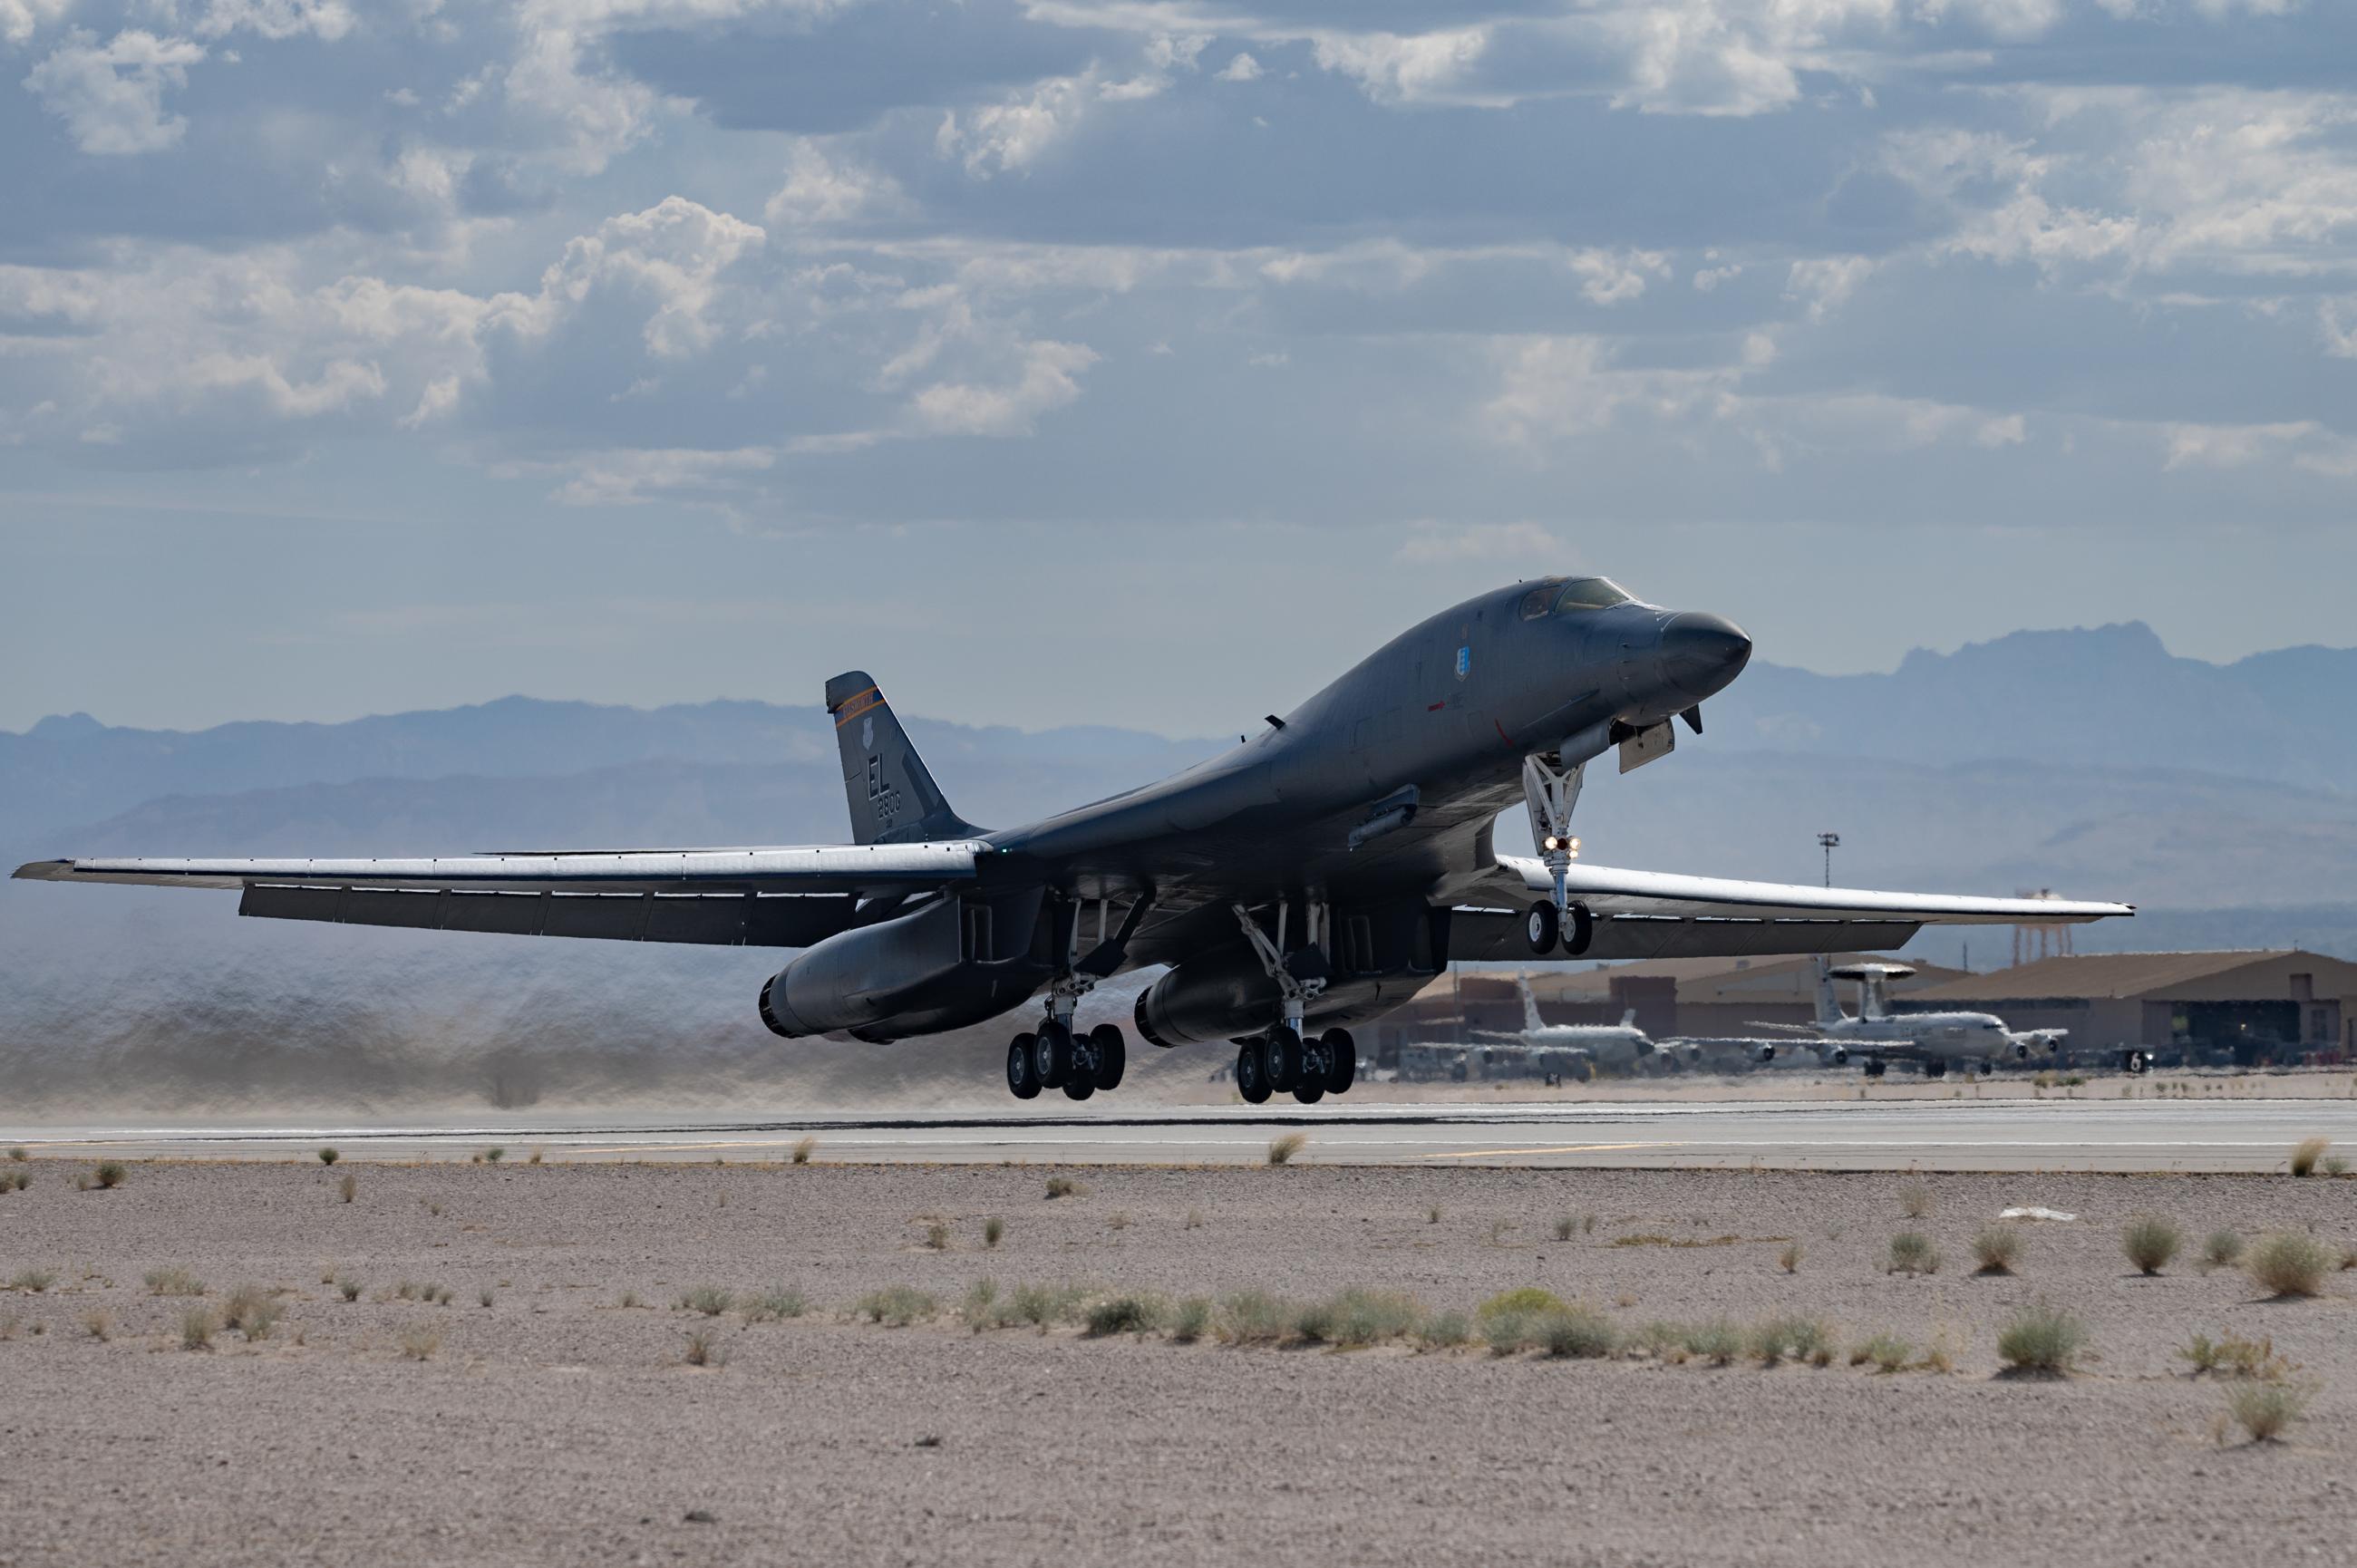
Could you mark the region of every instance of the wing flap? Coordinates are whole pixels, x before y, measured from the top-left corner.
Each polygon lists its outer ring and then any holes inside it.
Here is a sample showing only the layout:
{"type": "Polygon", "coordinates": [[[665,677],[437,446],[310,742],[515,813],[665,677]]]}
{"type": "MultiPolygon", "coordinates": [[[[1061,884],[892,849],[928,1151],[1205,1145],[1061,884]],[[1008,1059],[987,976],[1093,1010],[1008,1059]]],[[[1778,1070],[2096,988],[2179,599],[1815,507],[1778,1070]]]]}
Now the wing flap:
{"type": "MultiPolygon", "coordinates": [[[[2135,914],[2133,905],[2056,899],[1936,895],[1743,881],[1574,864],[1566,879],[1570,896],[1599,916],[1663,916],[1684,918],[1824,919],[1947,924],[2078,923],[2135,914]]],[[[1499,856],[1497,870],[1484,878],[1481,886],[1505,902],[1519,902],[1548,893],[1553,886],[1544,864],[1535,857],[1499,856]]]]}
{"type": "MultiPolygon", "coordinates": [[[[1684,918],[1662,914],[1599,917],[1583,959],[1616,961],[1681,958],[1755,957],[1893,949],[1904,945],[1920,929],[1920,922],[1885,919],[1797,918],[1776,919],[1684,918]]],[[[1449,921],[1449,958],[1461,961],[1528,961],[1532,957],[1519,911],[1458,908],[1449,921]]]]}
{"type": "Polygon", "coordinates": [[[856,900],[852,895],[704,894],[481,891],[469,889],[390,889],[259,883],[247,886],[238,908],[242,916],[414,929],[713,945],[806,947],[849,925],[856,900]]]}

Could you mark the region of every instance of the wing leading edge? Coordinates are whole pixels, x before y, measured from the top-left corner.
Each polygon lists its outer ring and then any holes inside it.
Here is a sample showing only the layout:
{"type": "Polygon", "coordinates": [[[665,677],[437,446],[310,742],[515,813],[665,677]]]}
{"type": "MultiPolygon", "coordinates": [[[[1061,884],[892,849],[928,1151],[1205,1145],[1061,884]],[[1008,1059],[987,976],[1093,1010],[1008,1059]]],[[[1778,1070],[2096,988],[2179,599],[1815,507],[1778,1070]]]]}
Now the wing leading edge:
{"type": "Polygon", "coordinates": [[[118,857],[34,862],[14,873],[26,879],[242,889],[241,915],[408,928],[723,945],[804,947],[849,925],[859,897],[921,892],[978,878],[989,845],[963,841],[930,843],[402,858],[189,858],[118,857]]]}
{"type": "MultiPolygon", "coordinates": [[[[1584,957],[1598,959],[1761,956],[1889,949],[1903,945],[1925,924],[2079,923],[2135,914],[2132,905],[2102,902],[1934,895],[1754,882],[1575,865],[1566,878],[1569,896],[1597,917],[1593,940],[1584,957]]],[[[1449,943],[1451,958],[1469,960],[1528,958],[1520,918],[1523,905],[1552,891],[1544,863],[1534,857],[1500,856],[1496,867],[1458,901],[1449,943]]]]}

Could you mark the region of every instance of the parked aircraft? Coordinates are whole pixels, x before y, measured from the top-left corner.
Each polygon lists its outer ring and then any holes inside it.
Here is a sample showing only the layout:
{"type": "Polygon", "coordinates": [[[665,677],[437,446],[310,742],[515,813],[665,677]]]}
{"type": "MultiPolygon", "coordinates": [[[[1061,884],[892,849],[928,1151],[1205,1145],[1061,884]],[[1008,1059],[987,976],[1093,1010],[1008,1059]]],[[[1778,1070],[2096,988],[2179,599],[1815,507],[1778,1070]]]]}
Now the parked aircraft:
{"type": "Polygon", "coordinates": [[[241,888],[241,914],[374,925],[802,949],[760,988],[759,1015],[776,1034],[891,1041],[973,1025],[1039,1001],[1039,1015],[1009,1041],[1006,1081],[1021,1099],[1055,1087],[1078,1101],[1122,1081],[1127,1044],[1119,1026],[1074,1030],[1076,1005],[1101,980],[1152,963],[1171,966],[1136,996],[1137,1035],[1157,1047],[1233,1042],[1239,1090],[1255,1103],[1283,1090],[1306,1102],[1351,1088],[1358,1058],[1351,1029],[1399,1006],[1452,959],[1749,955],[1894,948],[1925,924],[2082,921],[2134,913],[2124,904],[1949,897],[1745,882],[1579,865],[1569,824],[1587,764],[1617,747],[1623,773],[1671,752],[1674,717],[1701,733],[1703,703],[1738,676],[1752,650],[1747,635],[1722,616],[1645,605],[1604,577],[1549,577],[1487,592],[1415,625],[1235,747],[1170,778],[1013,829],[985,832],[955,813],[870,675],[853,671],[826,682],[856,842],[820,846],[497,854],[410,859],[95,858],[30,863],[18,877],[241,888]],[[1520,797],[1542,853],[1523,858],[1492,853],[1494,819],[1520,797]]]}
{"type": "Polygon", "coordinates": [[[1920,1061],[1926,1077],[1942,1077],[1953,1066],[1987,1074],[1998,1061],[2040,1061],[2056,1055],[2067,1030],[2011,1031],[1994,1015],[1967,1011],[1891,1014],[1888,1003],[1888,983],[1914,975],[1911,966],[1888,962],[1866,962],[1834,968],[1820,959],[1816,988],[1816,1022],[1813,1025],[1756,1024],[1755,1027],[1804,1036],[1825,1064],[1838,1066],[1860,1058],[1867,1077],[1882,1077],[1889,1060],[1920,1061]],[[1842,1010],[1834,987],[1836,979],[1855,980],[1860,985],[1860,1013],[1853,1017],[1842,1010]]]}
{"type": "Polygon", "coordinates": [[[1523,1028],[1517,1034],[1471,1031],[1475,1039],[1514,1044],[1529,1051],[1544,1070],[1561,1073],[1585,1082],[1598,1069],[1620,1074],[1644,1070],[1680,1070],[1683,1065],[1667,1053],[1660,1052],[1646,1033],[1635,1026],[1635,1009],[1627,1010],[1619,1025],[1549,1025],[1543,1020],[1526,972],[1517,972],[1516,984],[1523,1007],[1523,1028]]]}

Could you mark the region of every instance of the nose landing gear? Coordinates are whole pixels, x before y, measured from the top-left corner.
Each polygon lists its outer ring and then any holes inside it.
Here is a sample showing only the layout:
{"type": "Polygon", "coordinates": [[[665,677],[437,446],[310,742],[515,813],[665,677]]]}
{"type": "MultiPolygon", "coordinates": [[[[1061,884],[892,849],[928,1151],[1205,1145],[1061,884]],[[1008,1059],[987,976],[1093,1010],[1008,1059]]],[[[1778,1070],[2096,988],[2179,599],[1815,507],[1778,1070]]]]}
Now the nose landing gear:
{"type": "Polygon", "coordinates": [[[1526,917],[1526,939],[1534,956],[1552,956],[1559,943],[1571,957],[1585,955],[1593,941],[1594,921],[1586,905],[1570,900],[1567,882],[1569,867],[1578,852],[1578,840],[1570,834],[1570,822],[1584,779],[1584,760],[1563,767],[1577,750],[1567,742],[1556,763],[1537,753],[1524,756],[1523,780],[1532,832],[1552,879],[1552,897],[1531,904],[1526,917]],[[1571,927],[1567,938],[1563,929],[1566,917],[1571,927]]]}

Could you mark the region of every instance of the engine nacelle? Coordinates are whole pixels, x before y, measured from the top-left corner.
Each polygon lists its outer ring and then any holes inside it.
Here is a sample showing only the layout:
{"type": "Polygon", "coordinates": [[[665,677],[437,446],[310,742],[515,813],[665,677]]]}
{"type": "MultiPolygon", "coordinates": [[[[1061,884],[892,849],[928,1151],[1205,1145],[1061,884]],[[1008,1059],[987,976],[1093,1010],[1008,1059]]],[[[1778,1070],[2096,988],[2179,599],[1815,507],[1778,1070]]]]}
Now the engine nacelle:
{"type": "Polygon", "coordinates": [[[1849,1059],[1849,1054],[1845,1047],[1835,1046],[1824,1053],[1824,1059],[1832,1066],[1837,1067],[1846,1066],[1849,1059]]]}
{"type": "Polygon", "coordinates": [[[1233,1038],[1265,1030],[1275,1017],[1279,991],[1250,949],[1239,943],[1211,950],[1179,964],[1138,994],[1133,1013],[1138,1034],[1155,1046],[1166,1047],[1233,1038]]]}
{"type": "Polygon", "coordinates": [[[1016,1006],[1033,992],[1040,971],[1019,956],[1008,962],[985,961],[973,950],[988,924],[956,898],[941,898],[900,917],[836,933],[800,953],[762,988],[759,1014],[768,1028],[787,1038],[845,1032],[864,1040],[882,1041],[980,1022],[1016,1006]]]}
{"type": "Polygon", "coordinates": [[[1757,1048],[1756,1059],[1760,1065],[1771,1064],[1775,1060],[1777,1047],[1773,1043],[1762,1043],[1757,1048]]]}

